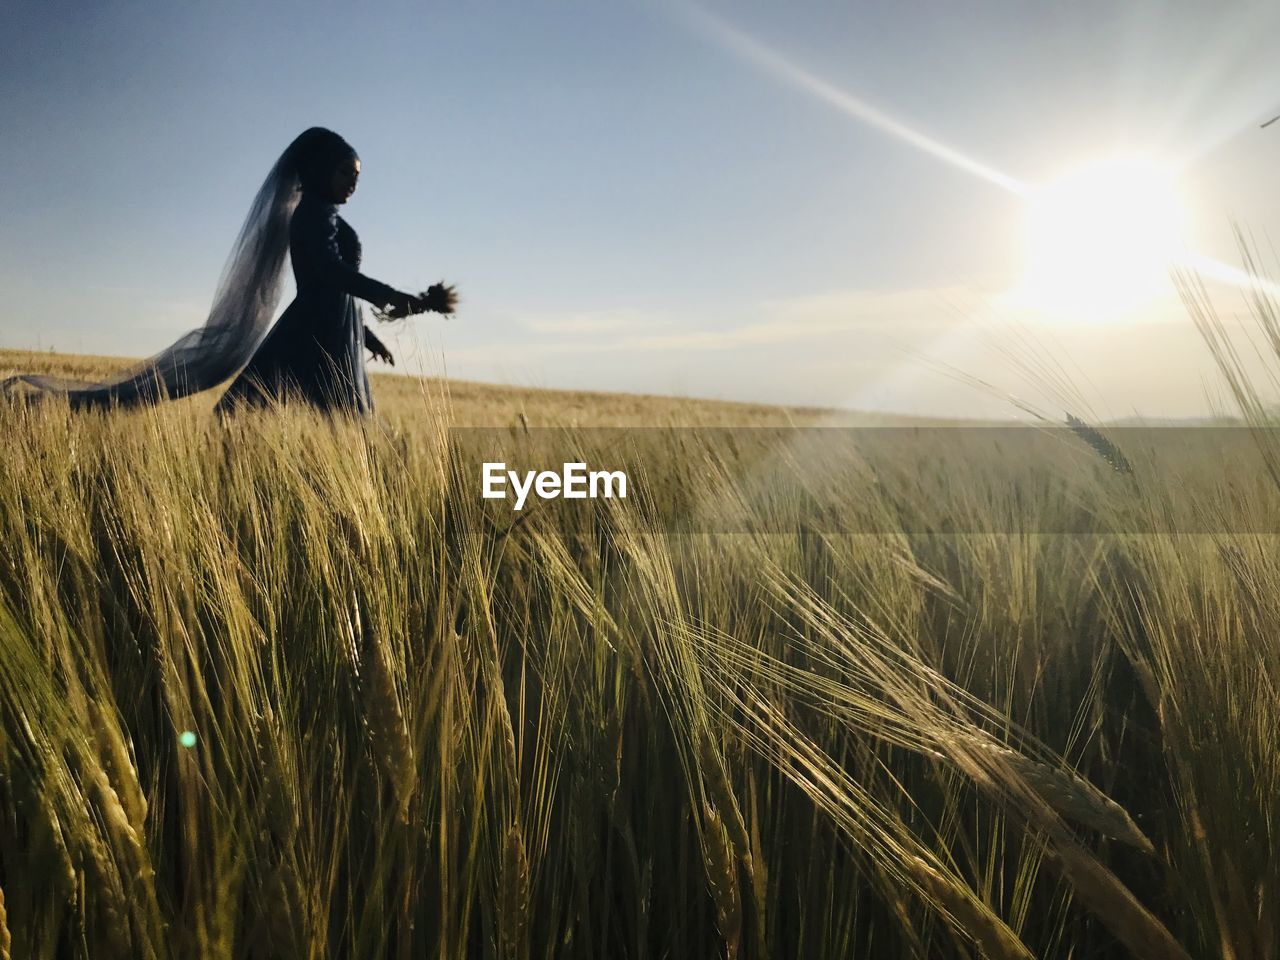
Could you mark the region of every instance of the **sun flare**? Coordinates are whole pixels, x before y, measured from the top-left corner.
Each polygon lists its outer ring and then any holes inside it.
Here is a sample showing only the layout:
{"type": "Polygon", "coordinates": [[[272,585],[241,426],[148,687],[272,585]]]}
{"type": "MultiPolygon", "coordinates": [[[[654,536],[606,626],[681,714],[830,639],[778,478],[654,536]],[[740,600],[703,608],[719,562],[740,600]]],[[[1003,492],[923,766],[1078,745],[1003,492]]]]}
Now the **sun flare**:
{"type": "Polygon", "coordinates": [[[1172,169],[1149,159],[1137,157],[1111,157],[1076,169],[1028,193],[1025,246],[1026,268],[1011,299],[1019,305],[1074,322],[1102,322],[1130,317],[1171,291],[1170,268],[1184,252],[1184,210],[1172,169]]]}

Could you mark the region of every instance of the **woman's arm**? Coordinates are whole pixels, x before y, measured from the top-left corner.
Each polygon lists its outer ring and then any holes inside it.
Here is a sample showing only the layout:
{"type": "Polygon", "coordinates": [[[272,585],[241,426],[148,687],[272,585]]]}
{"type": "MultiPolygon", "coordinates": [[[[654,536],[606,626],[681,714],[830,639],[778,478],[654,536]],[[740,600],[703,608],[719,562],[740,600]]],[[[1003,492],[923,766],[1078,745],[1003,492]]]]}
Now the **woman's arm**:
{"type": "Polygon", "coordinates": [[[303,271],[316,282],[331,286],[378,306],[396,305],[403,308],[412,304],[417,298],[410,294],[404,293],[363,274],[342,259],[338,244],[338,215],[335,205],[304,202],[297,207],[290,226],[291,247],[296,263],[300,254],[305,264],[303,271]]]}

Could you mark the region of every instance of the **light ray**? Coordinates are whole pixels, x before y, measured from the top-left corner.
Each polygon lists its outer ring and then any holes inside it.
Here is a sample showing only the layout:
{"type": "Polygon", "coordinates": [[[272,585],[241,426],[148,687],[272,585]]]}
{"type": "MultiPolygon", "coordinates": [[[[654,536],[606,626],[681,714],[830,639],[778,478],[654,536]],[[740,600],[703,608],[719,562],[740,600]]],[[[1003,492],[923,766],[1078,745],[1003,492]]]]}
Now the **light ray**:
{"type": "MultiPolygon", "coordinates": [[[[680,3],[672,6],[692,26],[737,56],[766,71],[769,75],[813,96],[853,118],[963,172],[1023,199],[1032,193],[1031,185],[978,160],[958,149],[906,124],[862,99],[793,63],[772,49],[696,5],[680,3]]],[[[896,365],[872,383],[864,384],[844,401],[857,408],[859,398],[868,396],[876,386],[902,372],[896,365]]],[[[922,345],[923,350],[937,349],[944,342],[971,340],[974,334],[970,328],[943,333],[935,341],[922,345]]]]}
{"type": "Polygon", "coordinates": [[[1280,301],[1280,284],[1208,257],[1197,254],[1189,254],[1182,258],[1179,265],[1191,269],[1203,277],[1241,290],[1258,292],[1280,301]]]}
{"type": "Polygon", "coordinates": [[[691,6],[679,8],[694,23],[714,39],[741,57],[763,68],[776,77],[815,96],[845,113],[952,166],[1014,194],[1023,195],[1029,190],[1025,183],[960,151],[953,147],[905,124],[874,106],[791,62],[773,50],[699,7],[691,6]]]}

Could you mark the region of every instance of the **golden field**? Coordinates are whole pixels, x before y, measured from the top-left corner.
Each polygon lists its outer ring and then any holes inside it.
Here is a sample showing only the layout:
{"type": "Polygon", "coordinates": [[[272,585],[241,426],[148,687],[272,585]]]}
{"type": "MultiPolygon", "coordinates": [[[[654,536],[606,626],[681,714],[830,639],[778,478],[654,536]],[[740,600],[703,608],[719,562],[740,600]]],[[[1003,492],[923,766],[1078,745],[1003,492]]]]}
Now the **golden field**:
{"type": "MultiPolygon", "coordinates": [[[[1152,456],[1116,437],[1127,469],[1118,471],[1091,434],[1047,431],[1046,454],[1008,470],[994,452],[945,469],[946,443],[873,462],[806,448],[799,487],[745,490],[752,475],[678,431],[670,451],[647,449],[646,497],[693,504],[687,527],[664,526],[637,500],[600,501],[577,513],[529,510],[517,520],[483,508],[448,436],[450,426],[500,427],[518,441],[554,426],[554,443],[591,445],[594,427],[918,426],[914,421],[702,401],[534,390],[377,376],[375,422],[330,421],[295,406],[216,422],[207,396],[140,411],[72,414],[61,404],[0,403],[0,805],[0,958],[372,958],[1271,957],[1280,949],[1280,695],[1280,580],[1270,434],[1250,433],[1261,466],[1229,491],[1209,456],[1152,456]],[[700,519],[740,495],[766,527],[715,532],[700,519]],[[1192,534],[1162,520],[1182,508],[1201,521],[1192,534]]],[[[119,360],[0,353],[0,371],[108,374],[119,360]]]]}

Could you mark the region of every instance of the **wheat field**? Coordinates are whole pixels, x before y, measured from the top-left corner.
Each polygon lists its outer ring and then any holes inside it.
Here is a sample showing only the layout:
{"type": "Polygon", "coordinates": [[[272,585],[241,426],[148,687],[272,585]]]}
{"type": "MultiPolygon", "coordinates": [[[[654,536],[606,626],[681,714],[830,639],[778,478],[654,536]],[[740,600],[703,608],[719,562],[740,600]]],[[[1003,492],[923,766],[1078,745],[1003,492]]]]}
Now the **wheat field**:
{"type": "MultiPolygon", "coordinates": [[[[1280,949],[1280,747],[1280,563],[1268,522],[1280,509],[1267,467],[1280,461],[1265,431],[1245,431],[1258,459],[1254,487],[1227,490],[1210,456],[1153,457],[1115,437],[1124,469],[1107,456],[1105,435],[1064,429],[1014,477],[985,453],[951,469],[918,445],[865,470],[814,453],[801,466],[827,509],[861,521],[851,532],[807,516],[811,501],[786,493],[753,502],[772,524],[763,530],[674,529],[634,501],[602,501],[576,513],[532,511],[517,524],[481,504],[449,428],[484,425],[520,438],[544,428],[588,443],[596,426],[905,425],[821,412],[374,377],[380,415],[371,422],[329,421],[297,406],[216,421],[205,396],[141,411],[72,414],[61,404],[0,403],[0,843],[0,958],[919,958],[1274,957],[1280,949]],[[1191,534],[1160,520],[1178,509],[1202,520],[1191,534]]],[[[643,485],[653,502],[682,498],[713,512],[744,478],[690,441],[652,461],[643,485]]],[[[116,361],[3,353],[0,370],[96,375],[116,361]]]]}

